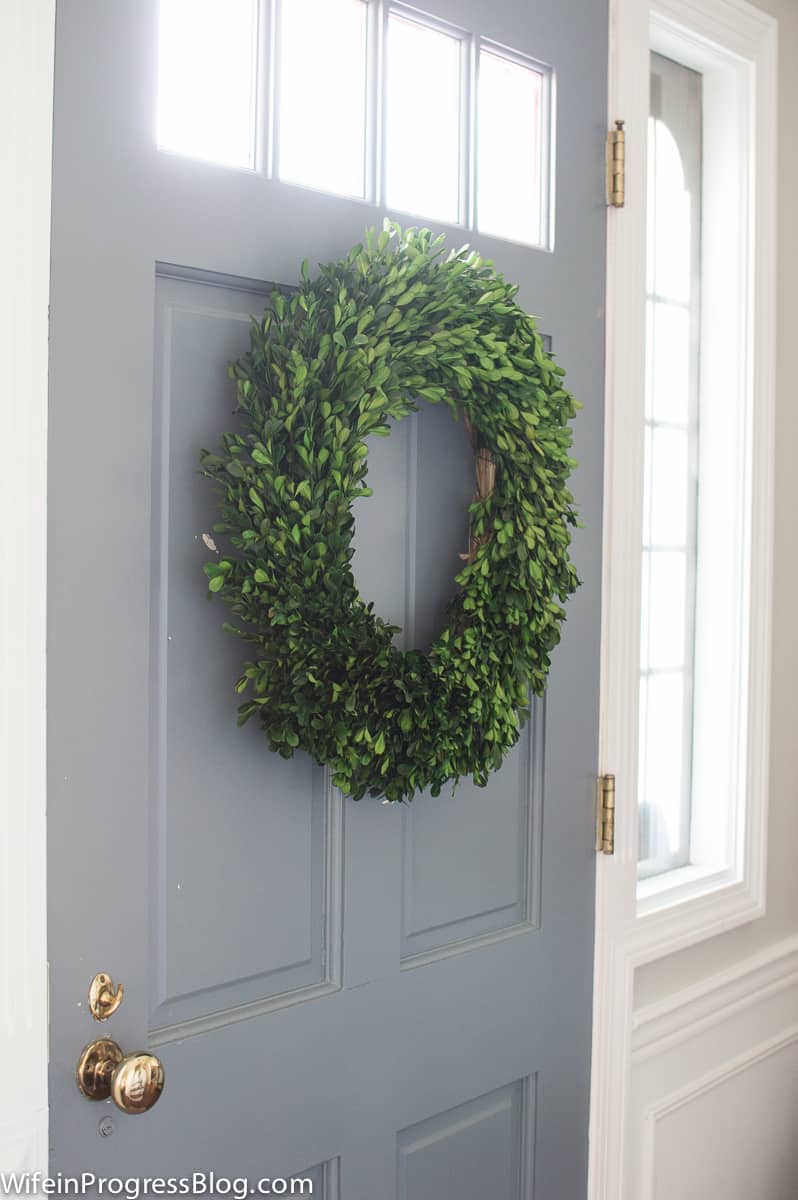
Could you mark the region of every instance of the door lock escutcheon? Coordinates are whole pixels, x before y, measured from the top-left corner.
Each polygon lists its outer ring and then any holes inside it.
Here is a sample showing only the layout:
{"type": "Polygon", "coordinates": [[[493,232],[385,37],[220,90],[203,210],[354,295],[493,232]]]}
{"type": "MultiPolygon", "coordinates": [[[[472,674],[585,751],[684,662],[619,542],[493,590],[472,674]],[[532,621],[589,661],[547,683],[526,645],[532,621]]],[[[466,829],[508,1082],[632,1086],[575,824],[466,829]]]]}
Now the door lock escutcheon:
{"type": "Polygon", "coordinates": [[[124,1055],[118,1043],[111,1039],[99,1038],[87,1045],[81,1053],[76,1072],[77,1086],[86,1098],[97,1101],[110,1097],[122,1112],[133,1115],[148,1111],[158,1100],[164,1088],[164,1072],[162,1064],[156,1056],[142,1051],[124,1055]]]}

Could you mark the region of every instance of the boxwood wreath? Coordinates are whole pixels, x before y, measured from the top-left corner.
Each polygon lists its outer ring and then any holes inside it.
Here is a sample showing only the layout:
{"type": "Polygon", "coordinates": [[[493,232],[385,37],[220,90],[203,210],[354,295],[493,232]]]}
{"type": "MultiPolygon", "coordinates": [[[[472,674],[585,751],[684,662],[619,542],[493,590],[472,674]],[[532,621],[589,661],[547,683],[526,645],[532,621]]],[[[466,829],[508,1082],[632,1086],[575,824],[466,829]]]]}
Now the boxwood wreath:
{"type": "Polygon", "coordinates": [[[341,260],[321,267],[314,279],[303,263],[301,284],[290,296],[274,290],[262,317],[252,319],[250,351],[229,368],[237,386],[239,428],[223,435],[217,453],[201,452],[201,471],[217,485],[221,519],[214,531],[226,537],[227,548],[205,567],[210,594],[220,593],[238,620],[224,627],[253,647],[235,690],[248,696],[239,709],[239,724],[255,716],[274,751],[289,758],[300,748],[331,769],[334,784],[356,800],[369,796],[405,802],[427,787],[436,796],[444,784],[469,775],[482,786],[518,739],[531,693],[541,695],[565,614],[563,604],[578,582],[567,551],[576,515],[566,481],[576,464],[569,454],[575,401],[562,384],[563,369],[546,354],[534,321],[515,301],[517,289],[468,247],[448,254],[431,232],[388,225],[341,260]],[[477,492],[470,508],[471,538],[445,625],[427,652],[395,646],[396,627],[386,623],[360,595],[352,572],[353,500],[373,494],[366,485],[369,437],[389,435],[391,424],[416,409],[418,400],[447,406],[470,427],[477,465],[477,492]]]}

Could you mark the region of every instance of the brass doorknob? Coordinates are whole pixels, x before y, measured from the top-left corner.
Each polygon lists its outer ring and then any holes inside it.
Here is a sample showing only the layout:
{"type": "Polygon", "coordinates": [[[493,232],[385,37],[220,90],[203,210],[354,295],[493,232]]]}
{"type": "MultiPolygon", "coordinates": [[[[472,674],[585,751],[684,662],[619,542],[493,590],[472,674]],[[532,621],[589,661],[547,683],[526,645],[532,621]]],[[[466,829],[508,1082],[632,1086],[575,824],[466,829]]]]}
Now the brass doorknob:
{"type": "Polygon", "coordinates": [[[164,1087],[164,1072],[162,1064],[156,1056],[145,1052],[135,1052],[124,1056],[119,1044],[111,1039],[100,1038],[87,1045],[81,1054],[76,1072],[77,1084],[83,1095],[92,1100],[105,1100],[110,1096],[119,1109],[128,1114],[146,1113],[157,1101],[164,1087]]]}

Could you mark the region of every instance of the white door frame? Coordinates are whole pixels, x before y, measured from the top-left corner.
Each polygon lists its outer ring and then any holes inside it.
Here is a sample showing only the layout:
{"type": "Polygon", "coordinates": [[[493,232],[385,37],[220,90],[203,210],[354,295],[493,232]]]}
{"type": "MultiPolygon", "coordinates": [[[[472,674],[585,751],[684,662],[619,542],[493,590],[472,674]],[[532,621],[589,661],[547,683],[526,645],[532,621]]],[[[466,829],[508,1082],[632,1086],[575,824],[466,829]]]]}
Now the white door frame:
{"type": "MultiPolygon", "coordinates": [[[[610,0],[609,119],[626,121],[626,206],[608,210],[607,242],[606,387],[602,658],[599,770],[617,774],[616,854],[597,861],[593,1049],[588,1200],[638,1200],[639,1181],[630,1177],[630,1117],[635,973],[638,967],[765,914],[766,884],[773,506],[776,234],[777,22],[746,0],[610,0]],[[640,398],[645,389],[646,153],[649,100],[649,55],[653,36],[659,50],[665,26],[697,47],[715,47],[751,66],[750,127],[739,131],[751,173],[750,235],[753,267],[751,312],[746,321],[751,348],[751,392],[756,421],[752,436],[751,488],[753,497],[750,620],[752,717],[741,876],[727,885],[655,913],[639,914],[637,902],[637,750],[643,440],[640,398]]],[[[669,1008],[689,1022],[691,992],[669,1000],[669,1008]]],[[[758,979],[762,965],[751,961],[751,976],[758,979]]]]}
{"type": "Polygon", "coordinates": [[[6,1081],[0,1097],[0,1169],[47,1170],[46,798],[45,648],[46,644],[46,479],[50,199],[55,0],[3,0],[0,9],[0,154],[8,184],[0,190],[0,257],[4,268],[0,350],[4,382],[0,396],[0,442],[6,452],[0,478],[0,510],[5,514],[6,569],[0,582],[0,755],[4,773],[0,811],[0,1046],[6,1081]]]}

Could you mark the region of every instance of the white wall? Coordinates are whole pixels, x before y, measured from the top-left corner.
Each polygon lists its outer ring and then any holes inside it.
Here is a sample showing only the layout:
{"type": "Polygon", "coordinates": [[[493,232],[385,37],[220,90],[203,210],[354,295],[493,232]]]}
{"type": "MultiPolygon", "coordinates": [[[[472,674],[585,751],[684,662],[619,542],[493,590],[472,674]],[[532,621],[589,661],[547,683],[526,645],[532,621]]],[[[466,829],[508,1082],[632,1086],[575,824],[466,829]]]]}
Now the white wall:
{"type": "Polygon", "coordinates": [[[781,941],[638,1010],[633,1036],[625,1162],[625,1197],[636,1200],[797,1200],[798,1184],[798,936],[781,941]]]}
{"type": "Polygon", "coordinates": [[[798,791],[798,411],[796,348],[798,312],[798,0],[761,0],[759,6],[779,21],[779,151],[775,507],[775,559],[767,913],[760,919],[640,968],[635,973],[635,1027],[626,1154],[628,1195],[636,1200],[696,1200],[718,1196],[726,1200],[796,1200],[798,1193],[798,791]]]}
{"type": "Polygon", "coordinates": [[[798,1048],[794,1043],[779,1054],[758,1059],[740,1071],[710,1084],[706,1090],[693,1094],[660,1117],[653,1168],[656,1200],[702,1200],[710,1196],[770,1197],[774,1200],[795,1200],[795,1179],[788,1154],[794,1135],[792,1124],[798,1098],[798,1048]]]}

